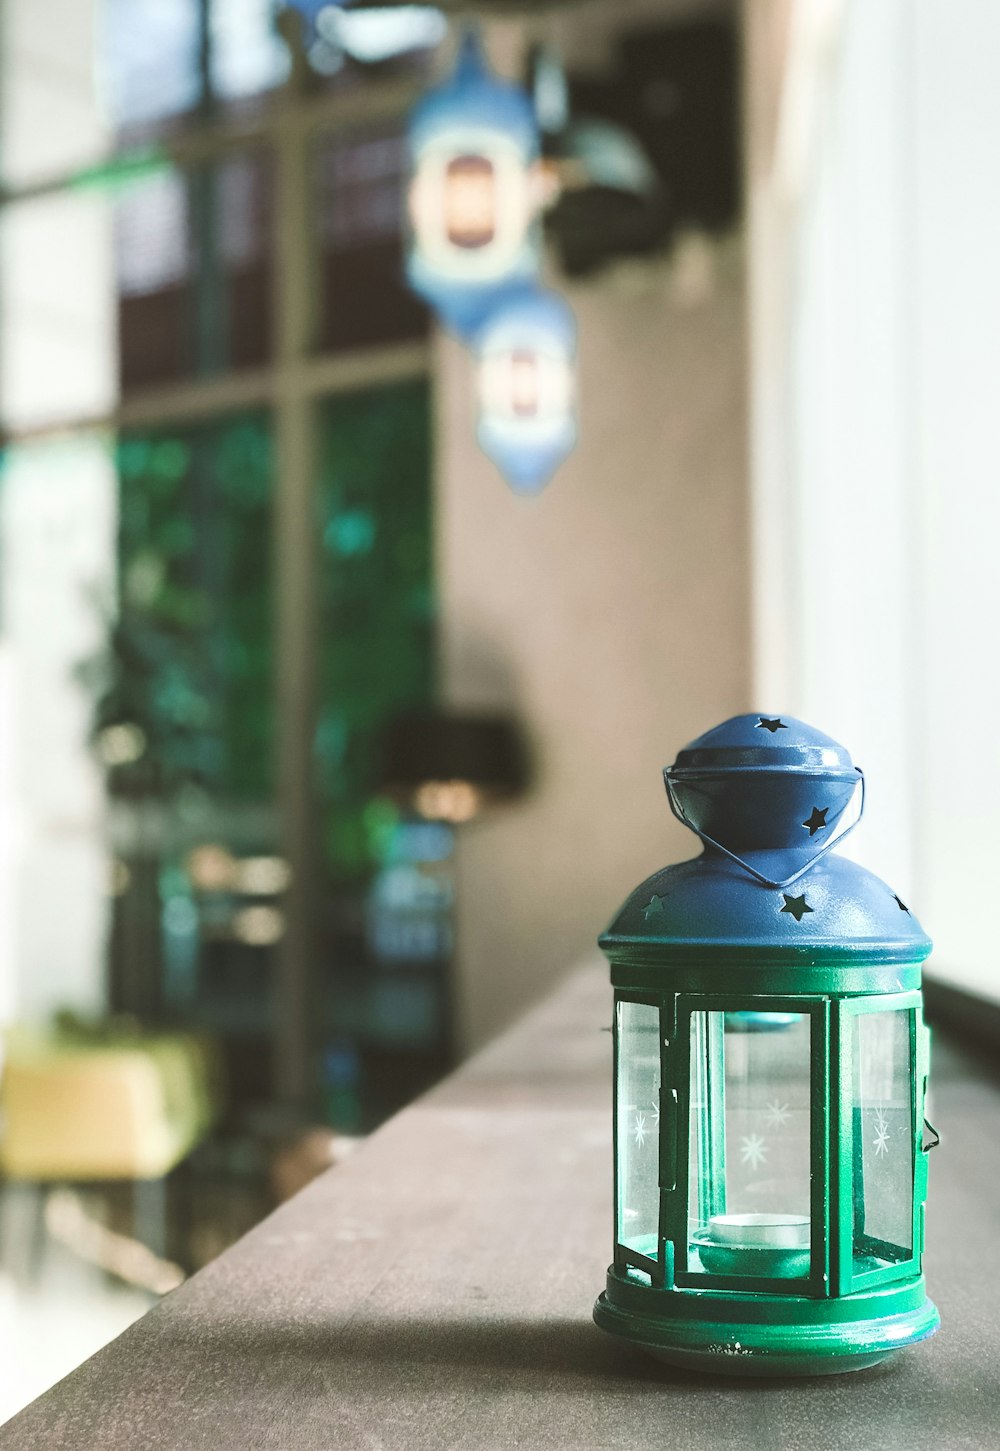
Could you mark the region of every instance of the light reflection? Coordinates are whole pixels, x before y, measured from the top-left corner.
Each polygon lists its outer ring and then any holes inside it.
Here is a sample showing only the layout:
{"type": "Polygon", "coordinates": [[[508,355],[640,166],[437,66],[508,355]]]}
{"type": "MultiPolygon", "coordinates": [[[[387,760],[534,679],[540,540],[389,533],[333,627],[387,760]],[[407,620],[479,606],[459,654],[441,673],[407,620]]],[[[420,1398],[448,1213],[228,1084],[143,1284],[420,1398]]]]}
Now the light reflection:
{"type": "Polygon", "coordinates": [[[97,754],[106,767],[116,767],[131,764],[140,759],[145,752],[147,743],[145,732],[139,726],[128,723],[119,723],[105,728],[97,735],[96,746],[97,754]]]}
{"type": "Polygon", "coordinates": [[[239,941],[251,946],[267,946],[274,945],[283,937],[285,930],[285,915],[276,908],[265,906],[252,906],[244,909],[234,915],[232,923],[232,934],[239,941]]]}
{"type": "Polygon", "coordinates": [[[205,843],[195,848],[188,854],[186,862],[187,873],[194,890],[211,894],[231,892],[259,896],[278,895],[288,889],[292,875],[289,863],[279,856],[263,855],[239,858],[219,843],[205,843]]]}
{"type": "Polygon", "coordinates": [[[422,784],[414,794],[414,804],[418,814],[428,820],[460,824],[471,820],[479,811],[481,804],[481,794],[470,782],[459,780],[429,781],[422,784]]]}
{"type": "Polygon", "coordinates": [[[119,858],[115,858],[110,863],[108,886],[109,895],[117,897],[122,896],[128,891],[131,883],[131,871],[127,864],[119,858]]]}
{"type": "Polygon", "coordinates": [[[331,47],[338,48],[356,61],[372,64],[382,62],[411,51],[432,48],[442,41],[447,33],[447,21],[441,11],[431,6],[415,5],[401,5],[369,10],[346,10],[337,5],[326,5],[316,16],[316,30],[321,40],[331,47]]]}
{"type": "Polygon", "coordinates": [[[208,843],[197,847],[188,854],[186,866],[190,880],[195,889],[204,892],[223,892],[232,888],[237,868],[236,860],[226,847],[213,843],[208,843]]]}
{"type": "Polygon", "coordinates": [[[248,895],[276,895],[286,891],[290,884],[292,876],[290,865],[280,857],[260,856],[238,860],[234,865],[233,882],[237,890],[248,895]]]}
{"type": "Polygon", "coordinates": [[[194,935],[198,927],[198,913],[196,907],[186,896],[174,896],[167,901],[163,910],[163,928],[170,936],[187,937],[194,935]]]}

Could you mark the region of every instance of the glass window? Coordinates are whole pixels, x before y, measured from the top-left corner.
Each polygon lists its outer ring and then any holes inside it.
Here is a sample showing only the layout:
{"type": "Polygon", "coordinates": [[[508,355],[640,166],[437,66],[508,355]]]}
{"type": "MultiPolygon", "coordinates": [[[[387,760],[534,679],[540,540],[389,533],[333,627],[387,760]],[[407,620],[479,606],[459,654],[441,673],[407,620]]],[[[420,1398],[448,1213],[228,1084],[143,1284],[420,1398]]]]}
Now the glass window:
{"type": "Polygon", "coordinates": [[[102,0],[99,39],[99,73],[104,102],[114,124],[126,134],[163,129],[165,123],[198,110],[209,99],[224,103],[239,101],[270,91],[287,77],[290,65],[288,50],[275,25],[276,6],[269,0],[102,0]]]}
{"type": "Polygon", "coordinates": [[[271,544],[270,539],[272,462],[270,430],[265,416],[250,414],[196,429],[123,437],[116,452],[120,484],[119,551],[121,578],[117,619],[106,662],[98,715],[133,720],[141,726],[161,784],[193,781],[228,798],[258,800],[270,795],[272,756],[271,544]]]}
{"type": "MultiPolygon", "coordinates": [[[[451,832],[439,823],[412,821],[379,795],[383,765],[381,744],[386,728],[400,713],[427,705],[433,699],[435,671],[435,599],[432,556],[430,393],[422,378],[329,398],[318,406],[320,457],[317,499],[322,561],[319,577],[318,725],[315,748],[317,828],[322,834],[325,882],[319,956],[329,1031],[358,1035],[366,1111],[387,1112],[434,1081],[448,1065],[450,1050],[451,832]]],[[[338,1109],[333,1121],[350,1128],[338,1109]]]]}
{"type": "Polygon", "coordinates": [[[223,101],[238,100],[270,90],[286,78],[290,68],[289,52],[275,25],[275,7],[272,0],[213,0],[210,9],[210,79],[214,96],[223,101]]]}
{"type": "Polygon", "coordinates": [[[114,249],[121,387],[124,392],[158,383],[263,364],[271,357],[272,265],[272,171],[265,154],[248,151],[188,172],[165,168],[134,181],[117,194],[114,205],[114,249]]]}
{"type": "Polygon", "coordinates": [[[104,0],[100,13],[99,68],[108,110],[118,127],[154,122],[194,109],[203,98],[202,73],[199,57],[200,17],[198,0],[104,0]]]}
{"type": "Polygon", "coordinates": [[[432,6],[408,4],[372,8],[346,7],[327,0],[286,0],[287,6],[300,12],[306,22],[304,39],[309,63],[318,75],[331,79],[355,80],[358,69],[372,65],[408,72],[426,70],[433,50],[447,36],[447,20],[443,12],[432,6]]]}
{"type": "Polygon", "coordinates": [[[893,1011],[858,1015],[853,1025],[854,1099],[854,1265],[858,1273],[906,1260],[912,1256],[914,1136],[911,1106],[912,1062],[911,1031],[912,1011],[906,1008],[893,1011]]]}
{"type": "Polygon", "coordinates": [[[272,957],[284,927],[281,900],[286,869],[277,857],[277,823],[273,800],[273,714],[270,521],[273,468],[269,422],[252,413],[196,428],[124,436],[115,450],[119,483],[118,598],[105,649],[81,665],[81,676],[91,695],[92,739],[105,775],[118,882],[111,906],[108,983],[114,1008],[154,1019],[162,1011],[190,1014],[220,1031],[228,1059],[237,1015],[241,1031],[267,1028],[272,957]]]}
{"type": "Polygon", "coordinates": [[[810,1255],[810,1018],[799,1014],[765,1026],[748,1026],[736,1015],[697,1011],[691,1018],[691,1060],[688,1209],[690,1270],[725,1275],[745,1274],[769,1278],[793,1278],[808,1274],[810,1255]]]}
{"type": "Polygon", "coordinates": [[[403,250],[407,152],[405,135],[399,123],[323,139],[317,146],[315,164],[317,218],[320,244],[320,297],[319,342],[324,350],[337,352],[355,348],[422,339],[427,336],[429,312],[405,283],[403,250]]]}
{"type": "Polygon", "coordinates": [[[660,1054],[659,1010],[651,1005],[623,1002],[618,1005],[618,1059],[617,1116],[618,1175],[617,1196],[618,1240],[623,1246],[653,1259],[658,1256],[659,1182],[660,1054]]]}
{"type": "Polygon", "coordinates": [[[373,864],[370,804],[379,784],[381,733],[398,711],[427,704],[433,692],[435,602],[433,589],[430,496],[430,415],[427,383],[422,379],[327,399],[321,407],[321,469],[318,500],[323,554],[321,612],[320,710],[317,744],[319,786],[327,818],[327,861],[335,881],[358,880],[373,864]]]}
{"type": "Polygon", "coordinates": [[[122,298],[146,295],[184,282],[191,272],[191,255],[187,189],[184,173],[164,167],[123,189],[116,201],[114,220],[114,253],[118,292],[122,298]]]}

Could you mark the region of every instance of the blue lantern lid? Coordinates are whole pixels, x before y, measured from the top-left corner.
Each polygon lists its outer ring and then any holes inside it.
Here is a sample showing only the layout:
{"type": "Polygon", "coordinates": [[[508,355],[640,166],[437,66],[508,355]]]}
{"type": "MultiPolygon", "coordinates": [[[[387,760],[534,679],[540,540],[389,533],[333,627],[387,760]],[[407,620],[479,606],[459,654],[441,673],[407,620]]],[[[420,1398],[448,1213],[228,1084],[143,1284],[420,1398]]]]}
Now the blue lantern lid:
{"type": "Polygon", "coordinates": [[[843,746],[793,716],[740,715],[705,733],[680,751],[664,776],[672,811],[706,843],[704,855],[654,874],[632,894],[600,942],[607,952],[652,952],[656,959],[750,954],[780,961],[805,961],[815,955],[882,963],[920,962],[932,944],[905,903],[884,882],[854,862],[827,853],[858,823],[863,807],[863,776],[843,746]]]}
{"type": "Polygon", "coordinates": [[[734,717],[702,735],[679,752],[674,765],[663,772],[671,807],[677,817],[712,847],[735,856],[753,874],[774,884],[791,881],[858,823],[863,805],[863,776],[844,747],[825,734],[795,718],[752,714],[734,717]],[[857,817],[846,826],[845,812],[857,798],[857,817]]]}
{"type": "Polygon", "coordinates": [[[417,103],[410,117],[410,142],[415,151],[440,132],[457,127],[464,129],[486,128],[500,131],[521,147],[529,158],[533,158],[539,150],[539,135],[534,109],[530,99],[520,87],[497,76],[488,68],[477,29],[471,27],[462,35],[453,71],[442,84],[429,92],[417,103]]]}
{"type": "Polygon", "coordinates": [[[533,283],[527,283],[512,287],[494,309],[475,335],[474,346],[478,353],[490,348],[545,347],[570,356],[575,349],[576,335],[575,315],[570,305],[560,293],[533,283]]]}
{"type": "Polygon", "coordinates": [[[671,770],[676,774],[706,770],[744,770],[793,771],[800,773],[853,773],[856,769],[848,751],[829,736],[794,717],[747,714],[733,717],[699,736],[680,751],[671,770]]]}

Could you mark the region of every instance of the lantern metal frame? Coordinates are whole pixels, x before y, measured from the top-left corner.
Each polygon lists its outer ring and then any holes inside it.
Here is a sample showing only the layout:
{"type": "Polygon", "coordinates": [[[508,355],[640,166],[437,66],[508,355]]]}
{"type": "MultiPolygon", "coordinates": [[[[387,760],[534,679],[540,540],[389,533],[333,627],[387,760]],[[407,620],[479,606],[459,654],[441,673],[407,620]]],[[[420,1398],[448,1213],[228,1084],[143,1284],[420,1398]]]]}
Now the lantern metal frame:
{"type": "Polygon", "coordinates": [[[929,1033],[922,1020],[922,995],[918,988],[850,995],[767,992],[760,982],[756,990],[716,991],[616,989],[614,1035],[614,1261],[609,1271],[609,1290],[595,1306],[596,1323],[676,1362],[724,1371],[748,1369],[718,1352],[734,1342],[746,1356],[760,1349],[768,1362],[755,1361],[754,1373],[822,1372],[842,1369],[841,1358],[854,1358],[857,1369],[876,1362],[894,1348],[930,1336],[939,1324],[936,1309],[927,1301],[921,1269],[927,1177],[924,1106],[929,1065],[929,1033]],[[799,1278],[720,1275],[689,1269],[688,1212],[690,1155],[691,1019],[694,1012],[754,1012],[766,1009],[810,1016],[810,1269],[799,1278]],[[853,1237],[855,1137],[851,1030],[857,1016],[899,1010],[909,1014],[910,1122],[912,1127],[911,1244],[909,1256],[869,1271],[856,1271],[853,1237]],[[660,1084],[657,1259],[649,1257],[621,1243],[618,1213],[621,1161],[619,1130],[620,1053],[619,1005],[628,1002],[648,1005],[659,1012],[660,1084]],[[711,1295],[721,1296],[719,1322],[697,1325],[711,1295]],[[814,1322],[816,1349],[804,1361],[801,1342],[814,1322]],[[739,1301],[740,1320],[733,1322],[734,1299],[739,1301]],[[887,1322],[887,1312],[895,1312],[896,1325],[887,1322]]]}
{"type": "MultiPolygon", "coordinates": [[[[789,1278],[739,1277],[739,1287],[763,1293],[800,1296],[807,1281],[809,1295],[821,1298],[850,1294],[919,1273],[923,1236],[923,1197],[926,1192],[926,1154],[933,1145],[923,1145],[924,1103],[929,1057],[929,1033],[921,1019],[922,994],[914,990],[862,998],[768,995],[767,1010],[810,1017],[810,1086],[811,1268],[808,1276],[789,1278]],[[853,1213],[854,1126],[848,1067],[852,1056],[849,1032],[855,1016],[901,1010],[908,1011],[910,1059],[915,1066],[911,1081],[910,1117],[915,1129],[911,1256],[874,1271],[854,1273],[850,1230],[853,1213]],[[828,1143],[837,1147],[832,1157],[827,1154],[828,1143]]],[[[622,991],[615,994],[614,1066],[616,1103],[614,1121],[615,1207],[615,1266],[645,1270],[655,1287],[732,1290],[733,1277],[688,1270],[687,1168],[690,1164],[691,1017],[696,1011],[721,1013],[761,1011],[761,995],[676,993],[654,995],[622,991]],[[620,1167],[618,1106],[620,1037],[617,1026],[617,1008],[628,1001],[657,1009],[660,1016],[660,1094],[658,1258],[654,1260],[620,1243],[617,1221],[620,1167]],[[683,1247],[678,1268],[676,1248],[683,1247]]]]}

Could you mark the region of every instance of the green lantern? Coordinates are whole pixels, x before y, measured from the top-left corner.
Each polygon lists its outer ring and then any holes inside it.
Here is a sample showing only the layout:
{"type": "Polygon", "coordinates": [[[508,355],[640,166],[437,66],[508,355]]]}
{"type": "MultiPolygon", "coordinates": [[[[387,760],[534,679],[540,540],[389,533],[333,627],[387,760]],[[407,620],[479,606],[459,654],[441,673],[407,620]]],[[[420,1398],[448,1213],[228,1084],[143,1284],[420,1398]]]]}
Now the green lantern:
{"type": "Polygon", "coordinates": [[[929,1041],[922,1014],[921,968],[931,944],[904,902],[869,871],[828,852],[861,818],[864,777],[838,743],[793,718],[749,715],[730,720],[691,743],[664,774],[671,808],[706,844],[700,858],[661,870],[635,890],[602,940],[615,988],[615,1252],[594,1316],[599,1326],[672,1363],[713,1372],[758,1375],[818,1374],[863,1368],[934,1333],[939,1315],[925,1292],[922,1265],[927,1150],[938,1140],[924,1118],[929,1041]]]}

